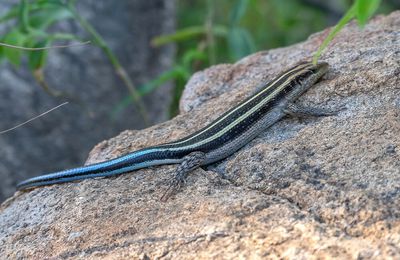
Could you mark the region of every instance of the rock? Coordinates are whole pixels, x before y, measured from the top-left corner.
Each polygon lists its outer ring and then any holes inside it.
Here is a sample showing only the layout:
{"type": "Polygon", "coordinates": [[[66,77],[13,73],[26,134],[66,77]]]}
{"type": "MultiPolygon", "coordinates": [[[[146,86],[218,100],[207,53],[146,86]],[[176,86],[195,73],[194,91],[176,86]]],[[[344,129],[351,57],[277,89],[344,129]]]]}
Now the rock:
{"type": "MultiPolygon", "coordinates": [[[[142,259],[164,258],[171,259],[215,258],[220,259],[249,258],[279,258],[302,259],[327,258],[356,259],[369,258],[380,259],[400,257],[400,118],[400,11],[375,18],[361,31],[354,22],[347,26],[330,45],[322,59],[330,63],[331,67],[325,79],[300,98],[299,102],[320,106],[335,107],[346,104],[347,109],[332,117],[299,119],[287,118],[278,123],[230,157],[205,169],[196,170],[189,177],[183,190],[165,203],[159,200],[176,166],[153,167],[117,177],[83,181],[34,189],[29,192],[18,192],[0,207],[0,244],[5,258],[15,258],[142,259]]],[[[116,137],[98,144],[90,154],[87,164],[115,157],[136,149],[181,137],[203,126],[253,92],[257,84],[272,77],[284,69],[311,56],[328,32],[326,30],[310,37],[307,41],[290,47],[257,53],[241,60],[235,64],[216,66],[194,75],[185,90],[181,104],[182,114],[171,120],[141,131],[125,131],[116,137]]]]}

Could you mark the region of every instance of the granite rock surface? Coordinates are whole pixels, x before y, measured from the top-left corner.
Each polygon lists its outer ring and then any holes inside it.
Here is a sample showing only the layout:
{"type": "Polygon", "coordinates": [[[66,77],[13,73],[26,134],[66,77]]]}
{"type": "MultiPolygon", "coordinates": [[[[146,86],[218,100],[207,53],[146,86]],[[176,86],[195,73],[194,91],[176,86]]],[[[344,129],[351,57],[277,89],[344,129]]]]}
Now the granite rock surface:
{"type": "MultiPolygon", "coordinates": [[[[345,110],[334,116],[319,118],[287,118],[276,124],[233,155],[207,168],[195,170],[189,177],[183,190],[165,203],[160,198],[176,166],[153,167],[117,177],[83,181],[34,189],[29,192],[19,192],[0,206],[0,247],[3,255],[10,259],[24,258],[79,259],[194,259],[272,258],[303,259],[336,258],[341,259],[375,259],[400,258],[400,149],[400,11],[386,16],[377,16],[361,31],[354,22],[349,25],[335,38],[321,58],[332,66],[324,79],[299,99],[299,103],[325,107],[347,106],[345,110]]],[[[310,37],[307,41],[289,47],[257,53],[232,64],[219,65],[195,74],[187,85],[180,105],[181,114],[172,120],[141,131],[125,131],[116,137],[98,144],[91,152],[87,163],[104,161],[137,149],[182,137],[202,127],[252,93],[261,82],[270,80],[279,72],[312,55],[327,34],[326,30],[310,37]]]]}

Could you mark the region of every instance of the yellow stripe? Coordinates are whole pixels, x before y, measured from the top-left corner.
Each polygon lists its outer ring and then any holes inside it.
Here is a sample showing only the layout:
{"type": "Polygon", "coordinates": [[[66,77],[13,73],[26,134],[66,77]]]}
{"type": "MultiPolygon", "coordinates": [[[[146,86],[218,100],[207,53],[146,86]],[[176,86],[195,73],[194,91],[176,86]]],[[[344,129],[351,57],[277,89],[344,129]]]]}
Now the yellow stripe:
{"type": "Polygon", "coordinates": [[[196,143],[195,143],[185,146],[173,148],[169,148],[169,150],[173,151],[183,149],[188,149],[203,145],[204,144],[212,141],[220,137],[235,126],[236,125],[249,116],[264,105],[278,94],[296,77],[300,74],[307,71],[309,69],[304,67],[302,70],[295,74],[287,78],[287,80],[273,91],[270,95],[265,98],[255,106],[248,111],[244,114],[237,118],[235,121],[228,125],[223,129],[212,136],[211,136],[196,143]]]}
{"type": "MultiPolygon", "coordinates": [[[[180,141],[170,143],[162,145],[160,146],[167,146],[181,144],[189,141],[202,134],[221,122],[239,109],[240,109],[244,106],[258,97],[267,91],[271,88],[280,80],[285,77],[292,72],[292,71],[301,69],[302,72],[306,67],[313,67],[312,63],[304,63],[306,64],[301,64],[293,69],[288,71],[281,75],[281,76],[271,83],[263,90],[257,94],[253,96],[247,101],[241,104],[233,110],[228,114],[208,126],[204,129],[203,128],[200,132],[193,136],[188,139],[180,141]]],[[[298,75],[298,72],[297,74],[294,75],[298,75]]],[[[287,84],[286,81],[285,84],[287,84]]],[[[292,76],[291,79],[293,78],[292,76]]]]}

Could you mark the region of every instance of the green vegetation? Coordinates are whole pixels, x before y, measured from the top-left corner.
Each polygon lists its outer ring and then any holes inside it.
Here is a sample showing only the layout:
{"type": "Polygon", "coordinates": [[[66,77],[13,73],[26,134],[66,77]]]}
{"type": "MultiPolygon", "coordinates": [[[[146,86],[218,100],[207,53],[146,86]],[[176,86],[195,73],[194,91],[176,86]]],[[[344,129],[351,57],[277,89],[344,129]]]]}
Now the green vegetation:
{"type": "MultiPolygon", "coordinates": [[[[123,81],[131,96],[119,103],[112,113],[118,113],[133,102],[137,106],[143,118],[147,117],[141,99],[145,95],[169,81],[175,81],[174,100],[171,106],[171,117],[177,113],[179,98],[187,81],[194,72],[217,63],[234,62],[240,58],[255,52],[288,45],[304,40],[312,33],[324,29],[339,19],[339,23],[333,29],[315,54],[313,61],[316,62],[323,51],[334,37],[351,19],[356,18],[360,26],[363,26],[378,8],[387,12],[396,8],[395,2],[375,0],[334,1],[294,0],[270,0],[266,1],[258,0],[177,0],[177,29],[174,34],[166,35],[161,35],[152,40],[152,46],[157,47],[166,44],[173,43],[177,44],[178,53],[175,64],[170,70],[163,73],[153,80],[136,88],[117,58],[104,40],[88,22],[80,16],[75,7],[76,0],[21,0],[0,19],[0,25],[13,21],[14,26],[1,38],[1,42],[12,45],[28,47],[38,47],[51,46],[57,40],[73,40],[84,41],[75,35],[55,32],[49,30],[50,26],[64,20],[69,19],[75,21],[87,33],[87,37],[93,44],[102,49],[104,54],[108,58],[116,73],[123,81]]],[[[16,66],[20,66],[22,57],[27,58],[29,67],[33,74],[44,90],[53,95],[69,99],[68,93],[62,93],[51,88],[46,83],[42,72],[48,58],[48,49],[29,52],[0,45],[0,59],[6,60],[16,66]]]]}
{"type": "Polygon", "coordinates": [[[356,18],[360,27],[362,27],[366,24],[368,20],[376,11],[380,4],[381,0],[356,0],[354,3],[344,15],[337,24],[330,32],[315,54],[313,58],[313,63],[316,64],[322,52],[328,45],[339,31],[348,23],[351,19],[356,18]]]}
{"type": "MultiPolygon", "coordinates": [[[[339,20],[343,12],[345,15],[331,32],[315,55],[313,61],[317,61],[322,52],[333,38],[348,21],[355,17],[362,27],[374,13],[380,5],[380,0],[356,0],[353,4],[349,1],[334,1],[339,10],[335,10],[328,3],[333,1],[279,0],[260,1],[256,0],[229,0],[209,1],[195,0],[190,1],[180,0],[178,3],[178,30],[173,34],[160,36],[152,40],[152,45],[157,46],[173,42],[178,45],[178,57],[184,57],[189,53],[196,52],[198,56],[185,63],[179,63],[172,68],[171,72],[178,69],[187,72],[183,75],[191,75],[191,73],[214,64],[232,62],[257,51],[265,50],[289,45],[304,40],[314,32],[322,30],[331,24],[333,20],[339,20]]],[[[188,77],[184,77],[180,74],[171,74],[171,79],[176,79],[175,86],[177,90],[175,100],[179,100],[179,96],[188,77]]],[[[381,9],[391,10],[395,8],[389,4],[381,5],[381,9]]],[[[178,103],[173,103],[171,113],[176,115],[178,103]]],[[[157,86],[158,78],[152,82],[157,86]]]]}

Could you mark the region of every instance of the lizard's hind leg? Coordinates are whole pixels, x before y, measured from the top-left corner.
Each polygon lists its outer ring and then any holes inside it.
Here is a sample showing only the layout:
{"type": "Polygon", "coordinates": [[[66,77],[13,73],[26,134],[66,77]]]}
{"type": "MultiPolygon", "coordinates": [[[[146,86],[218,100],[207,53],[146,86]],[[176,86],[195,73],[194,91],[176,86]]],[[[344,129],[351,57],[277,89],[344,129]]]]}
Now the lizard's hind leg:
{"type": "Polygon", "coordinates": [[[182,162],[177,168],[175,176],[171,179],[169,186],[162,196],[160,201],[166,201],[173,194],[178,191],[185,182],[186,178],[189,173],[190,172],[199,167],[204,163],[205,159],[205,153],[201,152],[193,152],[184,157],[182,162]]]}

